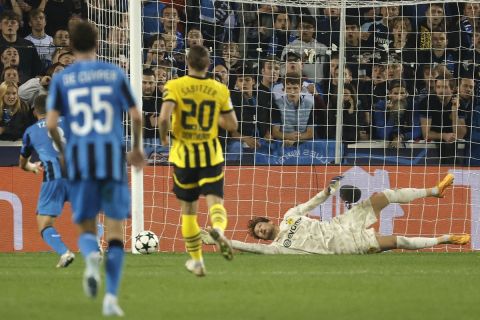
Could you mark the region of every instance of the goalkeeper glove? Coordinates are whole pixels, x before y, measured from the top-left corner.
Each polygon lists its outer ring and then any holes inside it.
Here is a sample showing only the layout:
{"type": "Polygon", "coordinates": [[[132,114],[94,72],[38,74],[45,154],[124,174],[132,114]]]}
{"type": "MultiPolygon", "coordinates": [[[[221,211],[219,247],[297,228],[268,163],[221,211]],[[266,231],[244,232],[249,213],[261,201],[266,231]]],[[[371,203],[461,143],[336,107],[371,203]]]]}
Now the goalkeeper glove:
{"type": "Polygon", "coordinates": [[[328,195],[331,195],[336,192],[336,191],[339,187],[340,186],[340,182],[343,178],[343,176],[337,176],[333,178],[332,178],[327,189],[328,195]]]}

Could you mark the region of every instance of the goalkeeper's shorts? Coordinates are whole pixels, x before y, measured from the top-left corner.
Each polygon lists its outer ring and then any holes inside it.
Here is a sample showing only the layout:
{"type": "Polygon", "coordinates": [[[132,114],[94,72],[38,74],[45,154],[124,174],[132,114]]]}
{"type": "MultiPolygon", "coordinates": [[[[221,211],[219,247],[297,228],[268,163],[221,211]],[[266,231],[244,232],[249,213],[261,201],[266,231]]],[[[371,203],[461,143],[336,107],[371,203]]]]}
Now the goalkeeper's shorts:
{"type": "Polygon", "coordinates": [[[200,195],[200,194],[205,195],[213,194],[222,198],[224,194],[223,189],[224,180],[223,165],[220,164],[215,166],[202,168],[180,168],[175,166],[173,175],[174,181],[173,191],[178,199],[189,202],[197,201],[200,195]]]}

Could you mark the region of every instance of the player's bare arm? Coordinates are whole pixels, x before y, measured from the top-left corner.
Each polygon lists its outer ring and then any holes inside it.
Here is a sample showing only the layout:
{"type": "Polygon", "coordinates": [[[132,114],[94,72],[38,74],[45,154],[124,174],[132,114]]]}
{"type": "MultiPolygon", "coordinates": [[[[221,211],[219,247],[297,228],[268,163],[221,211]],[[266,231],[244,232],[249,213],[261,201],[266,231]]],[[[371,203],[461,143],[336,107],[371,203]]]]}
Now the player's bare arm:
{"type": "Polygon", "coordinates": [[[19,157],[19,167],[23,170],[28,172],[32,172],[36,174],[39,173],[42,169],[42,164],[40,161],[34,162],[35,163],[30,162],[30,157],[28,158],[26,158],[21,155],[19,157]]]}
{"type": "Polygon", "coordinates": [[[220,114],[219,121],[219,126],[225,130],[231,132],[236,131],[238,128],[238,121],[235,112],[231,111],[231,112],[220,114]]]}
{"type": "Polygon", "coordinates": [[[131,107],[129,113],[132,120],[133,132],[133,143],[132,150],[128,153],[127,157],[130,164],[136,167],[143,167],[144,163],[143,153],[141,150],[140,142],[140,138],[142,133],[142,119],[141,115],[136,106],[131,107]]]}
{"type": "Polygon", "coordinates": [[[158,118],[158,123],[160,134],[161,140],[161,144],[164,146],[168,146],[169,143],[168,138],[168,132],[170,128],[171,124],[171,116],[175,107],[175,103],[172,101],[164,101],[162,105],[160,115],[158,118]]]}

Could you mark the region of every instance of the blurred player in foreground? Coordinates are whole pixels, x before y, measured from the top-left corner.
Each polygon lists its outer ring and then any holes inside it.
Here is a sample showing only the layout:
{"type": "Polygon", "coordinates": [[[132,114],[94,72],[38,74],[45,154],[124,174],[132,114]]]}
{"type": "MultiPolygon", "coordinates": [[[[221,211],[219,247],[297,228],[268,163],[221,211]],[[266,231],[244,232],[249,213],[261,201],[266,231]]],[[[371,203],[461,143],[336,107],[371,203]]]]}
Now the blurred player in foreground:
{"type": "Polygon", "coordinates": [[[65,161],[74,222],[79,225],[80,231],[78,246],[86,262],[83,283],[85,294],[90,297],[96,297],[100,283],[100,267],[102,259],[97,243],[96,216],[102,210],[105,214],[106,240],[108,244],[106,255],[106,292],[103,302],[103,316],[123,316],[124,314],[117,301],[117,295],[121,277],[124,257],[123,236],[123,225],[130,213],[130,196],[128,187],[126,170],[123,120],[124,112],[129,112],[134,131],[132,151],[128,155],[128,159],[131,164],[138,167],[143,165],[143,154],[140,148],[139,139],[141,132],[141,115],[137,108],[124,72],[114,64],[96,61],[97,31],[93,25],[87,22],[77,22],[70,32],[71,45],[76,58],[76,62],[55,76],[52,81],[47,102],[47,126],[52,137],[58,148],[61,159],[65,156],[65,161]],[[57,123],[60,115],[64,116],[66,142],[65,151],[57,130],[57,123]]]}
{"type": "Polygon", "coordinates": [[[187,54],[188,75],[168,82],[165,87],[159,122],[160,134],[162,145],[169,146],[168,131],[170,127],[170,119],[172,115],[172,146],[169,156],[169,161],[174,164],[174,171],[173,175],[174,185],[173,190],[181,205],[182,221],[182,234],[184,238],[187,250],[191,257],[186,263],[187,270],[198,276],[204,276],[206,272],[202,254],[202,243],[200,229],[197,222],[198,199],[200,194],[205,195],[212,226],[209,232],[223,255],[227,260],[234,259],[230,242],[224,237],[224,231],[227,225],[227,214],[223,204],[223,183],[224,179],[223,166],[224,159],[221,145],[218,138],[218,126],[228,131],[237,130],[238,124],[231,102],[228,88],[220,82],[207,77],[210,59],[207,49],[201,46],[192,46],[187,54]]]}
{"type": "MultiPolygon", "coordinates": [[[[55,148],[54,144],[49,135],[47,128],[45,119],[46,115],[46,95],[38,95],[34,101],[34,112],[38,121],[27,129],[23,136],[23,144],[20,152],[19,165],[22,170],[37,174],[43,170],[43,179],[37,207],[37,224],[42,238],[60,257],[57,268],[66,267],[74,261],[75,255],[66,247],[54,226],[55,219],[61,214],[64,204],[67,200],[67,182],[62,172],[58,156],[58,152],[55,148]],[[30,160],[33,150],[38,154],[40,161],[33,163],[30,160]]],[[[62,120],[60,117],[59,122],[59,130],[62,140],[63,138],[62,120]]]]}
{"type": "MultiPolygon", "coordinates": [[[[453,184],[454,176],[449,173],[437,186],[427,189],[404,188],[395,190],[387,189],[382,192],[373,194],[370,198],[355,205],[343,215],[338,216],[327,222],[305,217],[311,210],[324,202],[338,188],[341,177],[337,177],[332,180],[329,186],[307,202],[288,210],[279,226],[275,225],[266,217],[257,217],[249,221],[248,230],[255,239],[274,240],[270,245],[249,243],[232,240],[232,248],[243,251],[266,254],[358,254],[375,253],[393,249],[405,249],[414,250],[431,247],[440,244],[454,244],[463,245],[469,243],[470,235],[446,235],[431,238],[421,237],[383,236],[375,233],[374,229],[369,227],[376,222],[379,217],[381,210],[391,203],[408,203],[416,199],[428,197],[443,197],[446,189],[453,184]]],[[[212,243],[206,233],[202,233],[202,237],[205,243],[212,243]]]]}

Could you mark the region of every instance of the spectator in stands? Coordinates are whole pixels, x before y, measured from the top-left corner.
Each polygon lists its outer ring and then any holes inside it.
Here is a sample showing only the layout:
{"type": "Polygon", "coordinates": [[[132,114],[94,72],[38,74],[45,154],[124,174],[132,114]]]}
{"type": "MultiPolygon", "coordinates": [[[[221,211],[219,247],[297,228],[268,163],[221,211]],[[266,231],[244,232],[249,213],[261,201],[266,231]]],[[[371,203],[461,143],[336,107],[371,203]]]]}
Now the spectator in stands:
{"type": "Polygon", "coordinates": [[[261,147],[261,142],[260,138],[264,138],[266,133],[263,129],[266,127],[260,125],[270,121],[264,117],[268,114],[259,108],[257,104],[257,96],[254,90],[255,80],[255,75],[251,69],[237,69],[235,89],[231,91],[231,99],[239,124],[238,129],[233,132],[229,132],[230,140],[227,140],[226,153],[227,160],[241,160],[246,161],[245,157],[241,154],[253,154],[257,149],[261,147]]]}
{"type": "Polygon", "coordinates": [[[432,47],[427,54],[423,54],[419,56],[421,63],[431,64],[433,65],[444,64],[452,75],[457,75],[458,69],[458,56],[456,52],[447,48],[448,42],[447,33],[444,31],[438,31],[434,30],[431,34],[432,47]]]}
{"type": "Polygon", "coordinates": [[[274,20],[273,29],[270,36],[263,41],[263,48],[267,55],[273,55],[280,59],[284,50],[285,46],[289,43],[293,42],[296,39],[291,31],[291,18],[286,10],[279,10],[274,16],[274,20]]]}
{"type": "Polygon", "coordinates": [[[224,63],[228,69],[232,71],[238,68],[242,67],[241,62],[243,57],[242,57],[238,43],[232,42],[226,42],[221,45],[222,58],[224,63]]]}
{"type": "MultiPolygon", "coordinates": [[[[367,114],[361,109],[361,105],[357,97],[357,93],[353,85],[349,84],[344,85],[343,106],[343,130],[342,137],[344,142],[354,142],[362,140],[368,140],[370,139],[367,120],[367,114]]],[[[330,112],[334,115],[335,122],[336,120],[336,112],[330,112]]],[[[333,124],[333,129],[336,128],[336,124],[333,124]]],[[[336,111],[336,104],[334,110],[336,111]]],[[[332,138],[336,138],[333,135],[332,138]]]]}
{"type": "Polygon", "coordinates": [[[286,45],[282,53],[282,59],[285,59],[287,52],[293,52],[300,56],[304,63],[303,74],[314,81],[319,81],[324,78],[323,70],[323,66],[326,60],[326,55],[327,47],[315,39],[315,29],[316,25],[314,17],[301,15],[297,27],[297,33],[299,34],[299,38],[286,45]]]}
{"type": "Polygon", "coordinates": [[[229,71],[227,67],[222,63],[218,63],[214,66],[213,70],[213,74],[215,79],[228,87],[229,85],[229,71]]]}
{"type": "Polygon", "coordinates": [[[162,29],[160,19],[157,18],[160,17],[165,6],[165,4],[158,1],[147,0],[142,1],[143,23],[143,31],[146,37],[148,38],[153,35],[161,33],[162,29]]]}
{"type": "Polygon", "coordinates": [[[393,80],[389,82],[389,91],[387,100],[381,100],[376,104],[373,117],[373,124],[374,138],[388,141],[391,148],[402,148],[404,141],[421,139],[422,133],[420,122],[420,115],[418,111],[414,109],[413,103],[409,96],[405,82],[401,80],[393,80]]]}
{"type": "Polygon", "coordinates": [[[10,66],[5,68],[4,67],[1,78],[1,82],[8,81],[16,83],[18,85],[20,82],[18,70],[17,68],[13,66],[10,66]]]}
{"type": "Polygon", "coordinates": [[[176,7],[172,6],[165,6],[163,10],[162,9],[162,14],[160,18],[163,28],[163,33],[166,34],[175,35],[177,40],[176,46],[172,49],[176,49],[177,52],[185,48],[184,35],[178,30],[179,22],[179,15],[176,7]]]}
{"type": "Polygon", "coordinates": [[[73,53],[74,52],[68,51],[67,52],[61,53],[58,58],[58,62],[64,65],[65,66],[67,66],[75,62],[75,57],[73,53]]]}
{"type": "Polygon", "coordinates": [[[53,45],[57,48],[69,48],[70,44],[70,37],[69,32],[65,29],[58,29],[55,33],[53,39],[53,45]]]}
{"type": "Polygon", "coordinates": [[[118,26],[114,28],[109,28],[109,32],[107,38],[106,48],[101,50],[106,50],[106,54],[113,56],[126,55],[129,47],[128,16],[127,14],[120,14],[118,26]]]}
{"type": "Polygon", "coordinates": [[[370,34],[367,43],[369,47],[375,47],[381,50],[386,50],[390,47],[391,41],[391,23],[393,19],[399,16],[400,12],[400,6],[385,6],[380,9],[382,19],[378,21],[373,23],[368,30],[370,34]]]}
{"type": "Polygon", "coordinates": [[[324,15],[317,18],[317,38],[319,42],[324,44],[330,48],[339,46],[340,22],[340,7],[328,7],[324,9],[324,15]]]}
{"type": "Polygon", "coordinates": [[[25,102],[21,101],[18,95],[18,86],[13,82],[3,82],[0,86],[0,110],[2,110],[2,115],[0,119],[0,140],[9,140],[13,141],[21,139],[23,134],[27,127],[34,123],[34,119],[32,111],[25,102]]]}
{"type": "Polygon", "coordinates": [[[0,52],[2,52],[9,47],[13,47],[17,49],[21,63],[18,68],[22,79],[22,74],[27,80],[41,73],[42,64],[34,45],[31,41],[18,37],[17,33],[19,26],[19,21],[17,15],[11,11],[5,11],[0,14],[0,22],[2,35],[0,38],[0,52]]]}
{"type": "Polygon", "coordinates": [[[290,146],[303,141],[313,139],[314,134],[313,124],[314,96],[308,93],[302,93],[301,74],[288,73],[285,77],[285,88],[283,94],[275,93],[275,100],[280,112],[272,115],[272,138],[283,141],[284,146],[290,146]]]}
{"type": "Polygon", "coordinates": [[[474,42],[474,30],[476,26],[478,26],[480,15],[480,3],[471,3],[465,2],[463,5],[463,15],[459,16],[458,25],[460,32],[460,41],[459,45],[461,50],[473,48],[474,42]]]}
{"type": "Polygon", "coordinates": [[[447,19],[446,21],[444,5],[440,3],[431,3],[428,8],[425,14],[425,17],[419,21],[419,25],[417,27],[417,48],[419,49],[428,50],[432,48],[432,41],[431,34],[433,30],[448,30],[447,19]]]}
{"type": "Polygon", "coordinates": [[[390,45],[389,56],[388,61],[399,61],[403,63],[412,63],[416,61],[416,55],[415,44],[413,40],[415,36],[412,34],[413,28],[410,19],[406,17],[397,17],[392,20],[391,24],[392,32],[392,41],[390,45]]]}
{"type": "Polygon", "coordinates": [[[162,35],[158,35],[150,38],[149,40],[150,42],[144,65],[144,68],[150,68],[157,65],[161,62],[165,60],[166,52],[166,44],[165,40],[162,35]]]}
{"type": "Polygon", "coordinates": [[[20,59],[18,51],[14,48],[12,47],[8,47],[2,52],[0,56],[1,62],[1,66],[2,70],[3,70],[8,67],[12,67],[17,69],[19,76],[20,82],[18,83],[23,83],[29,79],[27,75],[26,75],[20,70],[19,69],[20,63],[20,59]]]}
{"type": "Polygon", "coordinates": [[[345,38],[346,42],[345,53],[345,59],[348,64],[349,68],[352,73],[352,78],[356,81],[365,79],[371,71],[371,67],[376,61],[380,60],[380,51],[374,52],[372,46],[362,45],[361,33],[357,18],[351,17],[346,20],[346,31],[345,38]]]}
{"type": "Polygon", "coordinates": [[[55,63],[48,68],[44,76],[38,76],[31,79],[22,84],[19,88],[18,93],[22,101],[25,101],[32,108],[35,99],[38,95],[47,94],[48,92],[49,85],[54,74],[61,72],[65,66],[60,63],[55,63]]]}
{"type": "MultiPolygon", "coordinates": [[[[300,57],[297,53],[293,52],[288,52],[285,57],[286,59],[284,69],[284,74],[290,73],[295,74],[300,74],[302,77],[302,92],[307,93],[313,94],[322,93],[321,82],[315,82],[309,78],[304,76],[304,65],[300,57]]],[[[284,90],[284,81],[279,81],[273,85],[272,91],[282,93],[284,90]]]]}
{"type": "Polygon", "coordinates": [[[158,159],[157,153],[157,149],[161,148],[157,130],[158,126],[158,117],[160,112],[161,98],[157,97],[156,90],[156,80],[154,71],[150,69],[144,69],[142,79],[142,101],[144,117],[144,152],[147,158],[154,158],[158,159]]]}
{"type": "Polygon", "coordinates": [[[459,101],[459,110],[463,110],[465,113],[465,122],[467,130],[466,137],[470,137],[470,130],[472,122],[472,114],[474,110],[474,101],[475,83],[474,79],[467,77],[461,77],[459,81],[458,91],[459,101]]]}
{"type": "Polygon", "coordinates": [[[39,56],[42,63],[42,69],[46,70],[52,63],[52,55],[54,51],[53,47],[53,38],[49,35],[45,33],[46,19],[45,14],[39,9],[32,9],[29,14],[29,24],[33,32],[24,39],[31,41],[35,46],[37,50],[39,56]]]}
{"type": "Polygon", "coordinates": [[[59,29],[64,29],[68,27],[68,23],[71,16],[75,13],[80,13],[80,8],[75,5],[76,0],[51,0],[46,2],[44,12],[47,17],[47,24],[45,30],[47,34],[54,34],[59,29]]]}
{"type": "Polygon", "coordinates": [[[164,91],[164,87],[166,83],[168,80],[172,79],[171,72],[171,66],[167,63],[169,62],[164,62],[154,67],[153,70],[155,76],[156,82],[157,96],[161,97],[164,91]]]}
{"type": "Polygon", "coordinates": [[[202,34],[199,29],[195,28],[193,28],[188,31],[186,40],[187,44],[187,48],[189,48],[195,45],[198,45],[203,46],[204,44],[204,39],[202,34]]]}
{"type": "Polygon", "coordinates": [[[272,114],[278,111],[272,92],[273,85],[278,82],[280,73],[280,63],[276,58],[261,60],[261,80],[257,87],[257,100],[259,111],[264,114],[265,122],[259,125],[264,127],[261,131],[265,132],[266,139],[271,139],[271,122],[272,114]]]}
{"type": "Polygon", "coordinates": [[[178,43],[176,34],[170,33],[165,33],[161,35],[165,41],[165,49],[166,51],[164,59],[165,61],[169,61],[172,65],[173,68],[175,68],[176,72],[179,76],[184,76],[186,69],[185,60],[185,56],[184,52],[176,51],[177,47],[176,47],[178,43]]]}
{"type": "Polygon", "coordinates": [[[435,95],[423,100],[420,105],[422,133],[425,140],[439,141],[440,155],[442,164],[454,164],[456,161],[457,147],[456,143],[458,139],[463,139],[467,132],[465,121],[465,112],[459,108],[460,104],[457,96],[453,96],[456,88],[454,79],[450,73],[437,76],[435,83],[435,95]]]}
{"type": "Polygon", "coordinates": [[[418,104],[424,99],[428,97],[435,92],[435,80],[438,75],[436,68],[429,64],[424,64],[420,69],[419,75],[417,77],[419,81],[417,83],[417,93],[415,99],[415,103],[418,104]]]}

